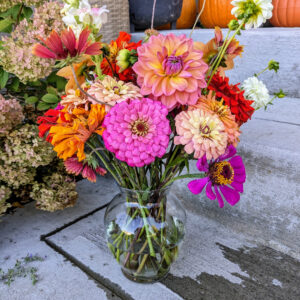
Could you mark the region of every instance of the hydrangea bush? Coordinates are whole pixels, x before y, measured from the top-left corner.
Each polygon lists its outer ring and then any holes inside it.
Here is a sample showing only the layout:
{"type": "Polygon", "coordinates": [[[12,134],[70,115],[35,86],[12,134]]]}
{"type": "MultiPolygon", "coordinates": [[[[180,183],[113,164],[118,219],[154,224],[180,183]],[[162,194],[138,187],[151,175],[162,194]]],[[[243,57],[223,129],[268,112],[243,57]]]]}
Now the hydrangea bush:
{"type": "Polygon", "coordinates": [[[20,202],[23,203],[31,199],[36,200],[36,207],[43,210],[53,211],[67,207],[73,206],[77,198],[76,185],[74,178],[66,173],[61,162],[57,159],[51,145],[38,136],[38,129],[37,125],[22,122],[25,117],[21,106],[16,99],[11,99],[7,100],[2,97],[0,99],[0,119],[2,134],[0,138],[0,215],[6,212],[6,210],[20,202]]]}

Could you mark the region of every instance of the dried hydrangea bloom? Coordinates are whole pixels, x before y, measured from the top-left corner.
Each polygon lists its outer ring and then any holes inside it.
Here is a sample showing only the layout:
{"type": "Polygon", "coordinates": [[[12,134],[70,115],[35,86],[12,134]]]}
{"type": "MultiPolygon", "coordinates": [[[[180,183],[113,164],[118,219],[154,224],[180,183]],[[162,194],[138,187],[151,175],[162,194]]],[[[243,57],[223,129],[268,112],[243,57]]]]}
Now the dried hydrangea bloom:
{"type": "Polygon", "coordinates": [[[225,152],[227,146],[228,136],[225,130],[225,128],[218,116],[209,112],[198,109],[193,109],[195,110],[184,111],[177,115],[175,119],[176,130],[178,135],[174,139],[174,143],[177,145],[185,145],[184,150],[189,154],[194,153],[194,157],[198,159],[206,155],[207,159],[216,159],[225,152]]]}
{"type": "Polygon", "coordinates": [[[11,36],[6,36],[2,37],[3,44],[3,48],[0,52],[0,58],[3,69],[10,73],[15,74],[21,81],[25,83],[43,78],[50,74],[55,63],[55,60],[46,60],[32,55],[32,47],[37,42],[36,37],[38,36],[44,38],[54,29],[57,30],[62,30],[64,26],[60,12],[61,8],[61,4],[57,2],[47,2],[36,9],[33,18],[32,23],[28,23],[26,19],[20,22],[20,23],[12,33],[11,36]]]}
{"type": "Polygon", "coordinates": [[[0,12],[3,12],[16,5],[21,4],[22,4],[26,6],[37,6],[46,1],[44,0],[1,0],[0,5],[0,12]]]}
{"type": "MultiPolygon", "coordinates": [[[[118,80],[110,76],[106,76],[102,81],[97,81],[91,85],[91,87],[88,92],[98,100],[102,102],[111,105],[106,105],[106,111],[109,111],[111,106],[113,106],[117,103],[123,102],[128,99],[136,99],[144,97],[140,93],[140,88],[130,82],[126,83],[124,81],[118,80]]],[[[92,98],[90,102],[93,102],[92,98]]]]}
{"type": "Polygon", "coordinates": [[[4,185],[0,185],[0,216],[5,213],[8,208],[11,207],[10,203],[6,202],[10,197],[11,193],[11,189],[8,187],[4,185]]]}
{"type": "Polygon", "coordinates": [[[38,131],[37,126],[26,124],[20,128],[11,132],[6,138],[4,142],[4,146],[2,150],[0,150],[0,180],[5,182],[9,185],[17,188],[22,185],[30,184],[33,181],[36,174],[36,168],[40,166],[46,166],[54,159],[55,155],[50,144],[38,137],[38,131]]]}
{"type": "Polygon", "coordinates": [[[71,177],[57,173],[54,173],[50,176],[45,176],[42,183],[37,183],[33,184],[32,191],[30,195],[32,199],[36,200],[36,207],[41,210],[45,210],[51,212],[64,209],[75,205],[78,195],[76,191],[76,183],[71,177]]]}
{"type": "Polygon", "coordinates": [[[0,94],[0,137],[5,137],[12,129],[18,125],[23,121],[24,117],[21,106],[17,100],[13,99],[5,100],[0,94]]]}

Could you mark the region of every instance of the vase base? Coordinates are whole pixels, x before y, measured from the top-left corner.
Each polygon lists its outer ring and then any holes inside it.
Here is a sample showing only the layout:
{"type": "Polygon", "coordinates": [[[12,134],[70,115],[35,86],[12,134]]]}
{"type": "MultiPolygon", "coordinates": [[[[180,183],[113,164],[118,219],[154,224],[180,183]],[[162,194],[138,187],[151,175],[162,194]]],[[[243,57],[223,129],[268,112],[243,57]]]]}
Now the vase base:
{"type": "Polygon", "coordinates": [[[164,279],[168,274],[170,270],[170,269],[167,270],[163,273],[156,276],[149,277],[145,276],[133,275],[127,272],[122,268],[121,270],[124,276],[128,279],[134,282],[139,283],[153,283],[158,282],[164,279]]]}

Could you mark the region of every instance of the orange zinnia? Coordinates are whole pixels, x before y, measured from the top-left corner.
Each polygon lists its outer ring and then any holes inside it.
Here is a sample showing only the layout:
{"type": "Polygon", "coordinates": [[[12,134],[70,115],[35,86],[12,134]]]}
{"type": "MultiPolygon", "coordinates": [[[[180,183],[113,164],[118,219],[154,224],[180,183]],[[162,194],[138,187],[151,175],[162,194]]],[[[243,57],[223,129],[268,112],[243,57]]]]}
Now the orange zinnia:
{"type": "Polygon", "coordinates": [[[83,108],[75,108],[70,115],[65,107],[63,111],[64,112],[63,116],[59,118],[56,125],[51,127],[50,132],[52,138],[51,143],[54,147],[54,151],[56,151],[59,158],[65,160],[77,153],[78,161],[83,161],[86,157],[84,150],[85,144],[94,132],[102,136],[103,130],[102,125],[105,115],[105,106],[98,104],[92,104],[90,110],[87,111],[83,108]]]}

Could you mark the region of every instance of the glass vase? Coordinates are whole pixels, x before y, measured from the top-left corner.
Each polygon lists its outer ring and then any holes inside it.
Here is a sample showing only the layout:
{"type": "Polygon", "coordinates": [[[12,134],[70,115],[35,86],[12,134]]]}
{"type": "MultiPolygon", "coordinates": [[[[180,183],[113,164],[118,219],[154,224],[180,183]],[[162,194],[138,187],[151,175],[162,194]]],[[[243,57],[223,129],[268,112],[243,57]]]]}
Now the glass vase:
{"type": "Polygon", "coordinates": [[[129,279],[136,282],[150,283],[160,280],[167,275],[173,262],[175,261],[178,255],[179,247],[184,238],[186,215],[184,209],[178,200],[174,195],[169,193],[169,187],[160,190],[140,191],[120,188],[120,192],[112,201],[106,209],[105,218],[106,235],[108,247],[121,267],[123,274],[129,279]]]}

